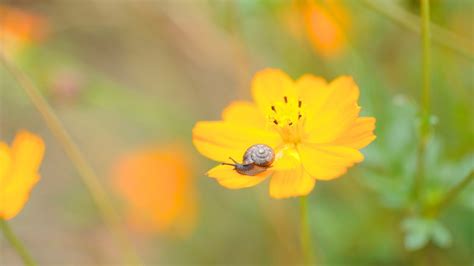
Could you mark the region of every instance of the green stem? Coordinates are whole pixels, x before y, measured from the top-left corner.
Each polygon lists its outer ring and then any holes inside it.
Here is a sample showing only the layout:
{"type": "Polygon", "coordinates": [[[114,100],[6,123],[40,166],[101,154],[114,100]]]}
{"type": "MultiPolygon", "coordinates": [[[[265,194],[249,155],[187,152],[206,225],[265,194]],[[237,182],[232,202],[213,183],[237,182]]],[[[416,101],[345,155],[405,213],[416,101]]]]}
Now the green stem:
{"type": "Polygon", "coordinates": [[[422,58],[423,66],[422,77],[423,77],[422,107],[426,115],[430,114],[430,101],[431,79],[431,42],[430,17],[430,13],[429,0],[421,0],[421,13],[422,21],[421,19],[422,39],[422,58]]]}
{"type": "MultiPolygon", "coordinates": [[[[394,4],[387,3],[387,1],[362,0],[362,2],[365,6],[405,28],[415,33],[420,34],[421,32],[419,27],[420,21],[419,17],[408,12],[394,4]]],[[[460,37],[454,33],[434,24],[430,24],[433,31],[433,35],[429,37],[437,44],[453,51],[459,55],[473,61],[474,59],[474,53],[470,47],[469,42],[460,37]]]]}
{"type": "Polygon", "coordinates": [[[426,211],[426,215],[433,217],[437,216],[442,209],[443,209],[451,203],[463,189],[467,187],[474,179],[474,171],[471,171],[468,175],[464,177],[461,181],[450,189],[436,204],[431,207],[426,211]]]}
{"type": "Polygon", "coordinates": [[[6,220],[0,218],[0,227],[5,237],[9,242],[10,244],[16,251],[23,261],[24,265],[31,266],[37,265],[36,264],[30,255],[26,248],[16,236],[10,227],[6,220]]]}
{"type": "Polygon", "coordinates": [[[430,15],[429,0],[420,0],[421,4],[421,19],[422,55],[422,78],[421,101],[421,107],[422,111],[421,114],[420,141],[418,146],[417,161],[417,171],[413,188],[413,195],[415,200],[418,200],[420,196],[420,191],[424,181],[425,172],[424,170],[425,166],[424,161],[426,147],[430,133],[430,123],[429,121],[431,105],[430,107],[431,79],[431,44],[430,37],[431,39],[430,24],[430,15]]]}
{"type": "Polygon", "coordinates": [[[313,264],[314,260],[312,251],[311,232],[309,223],[308,210],[308,196],[303,196],[300,200],[300,242],[306,264],[313,264]]]}
{"type": "Polygon", "coordinates": [[[141,265],[140,260],[129,240],[125,231],[122,226],[119,216],[115,209],[104,188],[100,182],[98,177],[81,152],[79,148],[73,140],[56,115],[51,107],[40,93],[32,81],[5,56],[0,54],[0,60],[6,68],[16,80],[20,86],[26,93],[35,107],[42,116],[46,124],[59,143],[61,144],[65,152],[77,170],[102,215],[105,222],[110,228],[118,243],[122,250],[122,253],[130,264],[137,265],[141,265]]]}

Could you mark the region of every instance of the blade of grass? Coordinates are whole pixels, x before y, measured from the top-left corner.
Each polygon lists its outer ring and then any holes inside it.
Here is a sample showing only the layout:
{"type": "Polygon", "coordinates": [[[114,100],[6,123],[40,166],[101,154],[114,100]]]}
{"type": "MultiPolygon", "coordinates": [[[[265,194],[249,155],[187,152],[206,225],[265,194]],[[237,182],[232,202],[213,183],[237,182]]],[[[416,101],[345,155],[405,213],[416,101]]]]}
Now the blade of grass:
{"type": "MultiPolygon", "coordinates": [[[[387,3],[386,1],[362,0],[361,2],[367,7],[377,13],[387,18],[401,26],[417,34],[423,34],[419,27],[421,18],[410,13],[395,4],[387,3]]],[[[468,42],[454,33],[430,22],[430,27],[433,33],[430,37],[435,44],[445,47],[470,60],[470,61],[474,61],[474,51],[469,46],[468,42]]]]}
{"type": "Polygon", "coordinates": [[[0,218],[0,227],[5,237],[18,254],[26,266],[32,266],[37,265],[32,258],[29,253],[25,246],[24,246],[12,230],[6,220],[0,218]]]}
{"type": "Polygon", "coordinates": [[[105,222],[110,228],[113,234],[116,238],[124,255],[126,260],[131,264],[136,265],[141,265],[140,260],[130,242],[110,199],[94,171],[87,161],[82,153],[50,106],[31,80],[4,55],[0,54],[0,59],[5,67],[11,74],[26,93],[31,101],[43,118],[46,124],[54,136],[61,145],[69,158],[74,165],[83,181],[89,191],[105,222]]]}

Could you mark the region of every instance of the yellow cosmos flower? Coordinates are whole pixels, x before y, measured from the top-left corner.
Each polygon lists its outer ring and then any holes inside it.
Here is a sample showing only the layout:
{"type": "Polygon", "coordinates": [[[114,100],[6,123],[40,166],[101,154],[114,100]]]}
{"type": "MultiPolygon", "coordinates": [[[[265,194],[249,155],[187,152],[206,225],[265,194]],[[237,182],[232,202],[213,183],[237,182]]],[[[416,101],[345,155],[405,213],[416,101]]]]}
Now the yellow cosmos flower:
{"type": "Polygon", "coordinates": [[[218,181],[222,186],[232,189],[236,189],[254,186],[271,176],[270,187],[270,195],[275,198],[283,198],[306,195],[312,191],[316,179],[327,180],[337,178],[346,172],[348,168],[363,160],[363,154],[359,150],[374,140],[375,119],[371,117],[359,117],[360,107],[358,106],[359,90],[351,77],[342,76],[329,83],[321,78],[306,74],[294,82],[284,71],[276,69],[265,69],[256,74],[252,82],[252,95],[255,102],[236,101],[230,104],[222,113],[222,121],[202,121],[197,123],[193,130],[193,142],[198,151],[210,159],[231,164],[230,158],[240,160],[247,148],[255,144],[265,144],[274,149],[275,161],[267,170],[255,176],[243,175],[236,172],[232,166],[220,165],[211,169],[207,174],[218,181]]]}
{"type": "Polygon", "coordinates": [[[342,5],[337,1],[324,1],[325,5],[320,5],[310,0],[303,8],[303,17],[308,37],[315,51],[316,52],[321,55],[330,57],[340,55],[345,48],[347,42],[343,26],[348,25],[349,16],[342,5]]]}
{"type": "Polygon", "coordinates": [[[173,231],[182,235],[190,233],[195,223],[196,205],[194,182],[188,154],[179,143],[165,147],[152,147],[131,152],[118,159],[112,170],[112,174],[114,186],[119,195],[124,199],[128,207],[128,218],[129,224],[135,231],[145,233],[159,233],[167,231],[173,231]]]}
{"type": "Polygon", "coordinates": [[[44,153],[45,148],[43,141],[40,137],[25,131],[21,131],[16,136],[10,148],[7,144],[0,142],[0,218],[7,220],[16,216],[21,210],[27,201],[30,193],[33,187],[40,179],[38,172],[44,153]]]}

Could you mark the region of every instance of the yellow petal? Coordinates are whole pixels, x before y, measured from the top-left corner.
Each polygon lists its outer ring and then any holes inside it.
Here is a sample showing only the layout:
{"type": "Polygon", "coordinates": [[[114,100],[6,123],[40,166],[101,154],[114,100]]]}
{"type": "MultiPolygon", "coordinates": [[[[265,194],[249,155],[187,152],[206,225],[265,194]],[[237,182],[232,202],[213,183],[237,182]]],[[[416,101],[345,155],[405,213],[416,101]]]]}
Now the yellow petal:
{"type": "Polygon", "coordinates": [[[238,189],[250,187],[254,186],[258,184],[264,180],[272,171],[266,171],[257,175],[253,176],[249,176],[240,174],[234,170],[232,166],[224,165],[219,165],[209,170],[207,174],[209,177],[216,178],[219,183],[223,186],[230,189],[238,189]]]}
{"type": "Polygon", "coordinates": [[[20,168],[25,171],[37,172],[44,155],[44,143],[42,139],[36,135],[25,131],[21,131],[17,133],[17,134],[13,142],[11,150],[15,166],[15,168],[20,168]]]}
{"type": "Polygon", "coordinates": [[[258,128],[264,128],[267,123],[263,115],[256,105],[252,102],[240,101],[234,101],[227,107],[226,107],[222,113],[222,117],[224,121],[246,126],[258,128]]]}
{"type": "Polygon", "coordinates": [[[363,156],[357,149],[341,146],[315,145],[308,144],[300,144],[298,149],[304,169],[314,178],[323,180],[327,180],[339,177],[346,172],[349,167],[363,160],[363,156]]]}
{"type": "Polygon", "coordinates": [[[301,166],[290,170],[275,171],[271,178],[269,191],[271,197],[279,199],[291,197],[302,196],[309,194],[313,189],[315,184],[315,180],[311,177],[304,171],[301,166]]]}
{"type": "Polygon", "coordinates": [[[300,156],[294,147],[289,146],[278,151],[275,161],[272,167],[274,173],[271,179],[269,191],[272,198],[285,198],[306,195],[314,188],[315,180],[305,173],[301,163],[300,156]]]}
{"type": "Polygon", "coordinates": [[[271,168],[276,171],[283,170],[289,170],[301,167],[301,164],[300,157],[297,151],[294,147],[294,145],[289,144],[291,145],[287,145],[280,147],[274,151],[276,152],[274,161],[271,168]]]}
{"type": "Polygon", "coordinates": [[[29,197],[30,192],[35,184],[37,183],[40,177],[37,173],[44,154],[44,144],[41,138],[31,133],[24,131],[20,131],[16,136],[12,144],[11,153],[12,163],[5,179],[7,179],[5,186],[1,188],[0,207],[0,217],[7,219],[13,218],[15,216],[20,212],[29,197]]]}
{"type": "Polygon", "coordinates": [[[359,89],[351,77],[342,76],[338,78],[329,84],[326,90],[322,90],[321,97],[317,100],[311,103],[311,109],[304,112],[307,116],[305,122],[306,140],[313,143],[327,143],[333,141],[342,134],[347,128],[353,124],[359,113],[360,108],[357,104],[359,93],[359,89]]]}
{"type": "Polygon", "coordinates": [[[0,142],[0,192],[1,194],[2,188],[6,185],[7,179],[7,174],[10,170],[10,169],[12,162],[11,154],[10,149],[6,143],[0,142]]]}
{"type": "Polygon", "coordinates": [[[372,117],[359,117],[353,124],[353,125],[346,130],[337,140],[335,140],[332,144],[351,147],[357,149],[363,148],[372,142],[376,137],[373,133],[375,128],[375,124],[376,120],[372,117]]]}
{"type": "Polygon", "coordinates": [[[284,72],[278,69],[273,69],[269,68],[260,71],[256,73],[252,81],[252,87],[251,89],[253,98],[257,105],[265,115],[267,113],[272,112],[271,105],[278,101],[283,101],[284,97],[293,98],[297,98],[297,92],[293,80],[284,72]]]}
{"type": "MultiPolygon", "coordinates": [[[[39,175],[33,175],[26,180],[30,181],[28,183],[22,182],[11,182],[8,186],[1,190],[0,203],[0,217],[6,220],[10,219],[14,217],[22,210],[28,199],[31,191],[33,187],[39,179],[39,175]]],[[[13,179],[15,181],[22,176],[14,176],[13,179]]]]}
{"type": "Polygon", "coordinates": [[[314,76],[309,74],[305,74],[296,81],[296,87],[298,91],[299,98],[304,104],[309,106],[313,109],[318,109],[319,105],[320,107],[322,103],[317,100],[321,101],[327,98],[327,96],[329,93],[327,82],[323,78],[314,76]]]}
{"type": "Polygon", "coordinates": [[[303,106],[305,109],[306,121],[318,114],[317,111],[321,110],[326,103],[332,92],[327,83],[324,79],[310,75],[311,74],[306,74],[298,79],[296,82],[296,86],[299,93],[300,97],[303,102],[303,106]]]}
{"type": "Polygon", "coordinates": [[[274,148],[280,143],[280,136],[275,132],[254,128],[243,125],[226,122],[212,121],[205,121],[201,122],[198,122],[193,129],[193,142],[198,151],[205,156],[213,160],[223,162],[229,162],[229,156],[238,161],[241,161],[245,151],[251,146],[255,144],[265,144],[274,148]]]}

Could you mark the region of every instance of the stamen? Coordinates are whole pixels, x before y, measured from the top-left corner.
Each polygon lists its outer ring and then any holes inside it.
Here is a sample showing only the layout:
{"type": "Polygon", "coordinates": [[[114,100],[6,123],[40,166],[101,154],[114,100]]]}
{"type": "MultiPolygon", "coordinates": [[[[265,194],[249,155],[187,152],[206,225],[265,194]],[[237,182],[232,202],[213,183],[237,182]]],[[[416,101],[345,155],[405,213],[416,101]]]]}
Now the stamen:
{"type": "Polygon", "coordinates": [[[302,104],[302,102],[300,99],[298,102],[298,108],[301,108],[302,104]]]}
{"type": "Polygon", "coordinates": [[[299,113],[298,116],[298,120],[303,116],[299,113]]]}
{"type": "Polygon", "coordinates": [[[271,109],[276,113],[275,105],[274,107],[272,104],[271,109]]]}
{"type": "Polygon", "coordinates": [[[287,96],[284,96],[284,99],[285,103],[288,103],[288,99],[287,96]]]}
{"type": "Polygon", "coordinates": [[[278,125],[278,121],[276,119],[272,122],[276,125],[278,125]]]}
{"type": "Polygon", "coordinates": [[[289,126],[293,125],[293,122],[291,122],[288,124],[289,126]]]}

